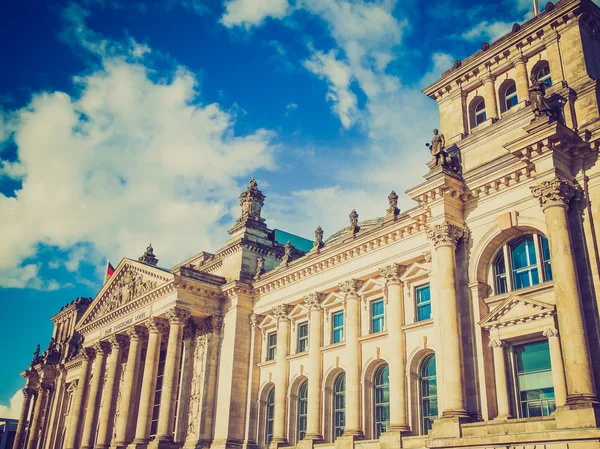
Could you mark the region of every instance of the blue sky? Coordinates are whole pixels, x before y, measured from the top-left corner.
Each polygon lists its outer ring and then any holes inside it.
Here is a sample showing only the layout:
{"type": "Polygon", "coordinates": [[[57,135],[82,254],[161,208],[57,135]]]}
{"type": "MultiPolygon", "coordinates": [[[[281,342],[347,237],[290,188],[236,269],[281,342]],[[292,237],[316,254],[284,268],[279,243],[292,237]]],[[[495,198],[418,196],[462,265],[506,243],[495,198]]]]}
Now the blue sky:
{"type": "MultiPolygon", "coordinates": [[[[509,30],[512,24],[529,18],[530,0],[500,0],[495,2],[391,0],[92,0],[80,1],[7,2],[0,23],[3,68],[0,72],[0,290],[2,365],[0,372],[0,416],[16,414],[23,382],[18,373],[27,367],[37,342],[45,348],[52,332],[49,317],[78,296],[95,296],[101,285],[106,257],[116,265],[122,257],[138,257],[151,241],[162,266],[168,267],[201,250],[214,251],[227,240],[226,231],[238,213],[238,196],[253,175],[267,196],[264,214],[270,227],[278,227],[311,239],[318,224],[330,235],[348,223],[348,213],[355,207],[362,219],[384,215],[390,190],[400,193],[421,181],[429,155],[424,145],[438,121],[437,106],[419,91],[449,67],[509,30]]],[[[414,205],[401,194],[400,206],[406,209],[414,205]]]]}

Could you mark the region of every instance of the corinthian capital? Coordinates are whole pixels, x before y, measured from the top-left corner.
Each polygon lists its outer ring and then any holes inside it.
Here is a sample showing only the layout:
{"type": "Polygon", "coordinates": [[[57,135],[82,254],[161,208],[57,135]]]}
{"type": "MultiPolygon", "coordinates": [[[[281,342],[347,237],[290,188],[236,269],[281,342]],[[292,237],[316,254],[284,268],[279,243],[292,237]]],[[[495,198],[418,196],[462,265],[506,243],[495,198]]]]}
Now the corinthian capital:
{"type": "Polygon", "coordinates": [[[358,295],[357,291],[359,290],[363,283],[364,282],[359,280],[353,279],[349,279],[339,284],[339,287],[343,294],[347,296],[348,295],[358,295]]]}
{"type": "Polygon", "coordinates": [[[557,177],[549,181],[544,181],[536,186],[530,187],[533,197],[537,199],[543,209],[554,206],[558,206],[567,208],[570,201],[576,193],[576,188],[567,182],[557,177]]]}
{"type": "Polygon", "coordinates": [[[388,282],[393,282],[397,283],[400,282],[400,278],[406,270],[406,266],[395,263],[379,269],[380,275],[388,282]]]}
{"type": "Polygon", "coordinates": [[[497,339],[490,339],[489,346],[492,348],[501,348],[506,346],[506,344],[504,341],[497,339]]]}
{"type": "Polygon", "coordinates": [[[461,227],[445,222],[444,223],[436,225],[427,231],[427,237],[432,243],[435,248],[442,246],[455,246],[459,240],[463,237],[465,230],[461,227]]]}
{"type": "Polygon", "coordinates": [[[304,301],[309,311],[316,310],[320,310],[321,306],[321,304],[325,296],[323,293],[314,292],[316,293],[307,294],[304,298],[304,301]]]}
{"type": "Polygon", "coordinates": [[[176,307],[176,308],[171,309],[166,312],[167,317],[171,325],[176,324],[184,324],[191,315],[190,311],[176,307]]]}
{"type": "Polygon", "coordinates": [[[273,309],[273,314],[277,321],[289,320],[288,319],[288,314],[290,310],[290,306],[289,305],[281,304],[282,305],[275,306],[273,309]]]}

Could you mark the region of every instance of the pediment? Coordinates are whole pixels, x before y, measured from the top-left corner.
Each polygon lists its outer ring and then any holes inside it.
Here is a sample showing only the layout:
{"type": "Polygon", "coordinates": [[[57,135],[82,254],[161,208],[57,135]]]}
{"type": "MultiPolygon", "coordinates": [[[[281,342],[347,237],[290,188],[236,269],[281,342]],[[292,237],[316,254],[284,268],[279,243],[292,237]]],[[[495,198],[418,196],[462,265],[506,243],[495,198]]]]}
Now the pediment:
{"type": "Polygon", "coordinates": [[[78,324],[78,328],[85,326],[115,311],[138,298],[147,294],[174,279],[174,275],[172,273],[138,262],[128,259],[123,259],[113,274],[104,285],[78,324]]]}
{"type": "Polygon", "coordinates": [[[488,329],[531,321],[553,315],[555,311],[554,305],[512,294],[495,308],[479,323],[481,327],[488,329]]]}
{"type": "Polygon", "coordinates": [[[292,309],[288,315],[288,316],[292,323],[298,319],[305,317],[308,315],[308,308],[303,304],[296,304],[292,309]]]}
{"type": "Polygon", "coordinates": [[[384,286],[384,282],[383,279],[368,279],[357,292],[361,296],[368,295],[374,293],[382,294],[384,286]]]}
{"type": "Polygon", "coordinates": [[[407,267],[405,273],[401,277],[401,281],[405,283],[409,284],[413,281],[421,279],[430,276],[430,265],[432,264],[426,263],[427,264],[419,263],[414,263],[407,267]]]}
{"type": "Polygon", "coordinates": [[[337,292],[330,292],[332,293],[327,294],[325,298],[322,303],[322,308],[327,308],[335,305],[341,303],[343,304],[344,300],[344,296],[341,293],[337,292]]]}

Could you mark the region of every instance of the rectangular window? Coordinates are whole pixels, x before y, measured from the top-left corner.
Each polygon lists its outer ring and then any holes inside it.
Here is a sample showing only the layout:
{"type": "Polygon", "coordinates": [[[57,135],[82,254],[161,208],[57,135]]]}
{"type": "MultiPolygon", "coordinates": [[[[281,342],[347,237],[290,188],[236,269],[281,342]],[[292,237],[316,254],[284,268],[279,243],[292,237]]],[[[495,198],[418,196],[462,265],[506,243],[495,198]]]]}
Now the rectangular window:
{"type": "Polygon", "coordinates": [[[417,321],[421,321],[431,319],[431,306],[430,285],[429,284],[416,288],[417,321]]]}
{"type": "Polygon", "coordinates": [[[297,331],[298,333],[297,352],[300,353],[308,351],[308,323],[302,323],[298,325],[297,331]]]}
{"type": "Polygon", "coordinates": [[[332,315],[332,321],[333,325],[332,334],[332,343],[338,343],[344,341],[344,313],[343,311],[337,312],[332,315]]]}
{"type": "Polygon", "coordinates": [[[551,266],[550,253],[548,239],[544,237],[541,237],[541,243],[542,255],[544,275],[545,281],[552,281],[552,271],[551,266]]]}
{"type": "Polygon", "coordinates": [[[517,381],[519,398],[519,405],[522,417],[530,417],[549,416],[556,408],[552,376],[548,340],[513,347],[517,371],[516,375],[517,381]]]}
{"type": "Polygon", "coordinates": [[[274,360],[276,355],[277,345],[277,336],[276,332],[273,332],[268,334],[267,339],[267,350],[266,359],[267,361],[274,360]]]}
{"type": "Polygon", "coordinates": [[[371,303],[371,329],[372,333],[380,332],[384,330],[384,300],[377,300],[372,302],[371,303]]]}

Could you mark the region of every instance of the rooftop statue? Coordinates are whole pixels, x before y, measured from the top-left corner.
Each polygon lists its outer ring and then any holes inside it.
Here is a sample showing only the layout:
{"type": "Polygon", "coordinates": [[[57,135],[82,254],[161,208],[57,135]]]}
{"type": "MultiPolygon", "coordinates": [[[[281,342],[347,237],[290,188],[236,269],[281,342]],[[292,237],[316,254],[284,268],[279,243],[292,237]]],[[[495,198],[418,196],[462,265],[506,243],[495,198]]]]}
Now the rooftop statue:
{"type": "Polygon", "coordinates": [[[430,147],[430,151],[436,166],[440,164],[440,156],[441,158],[441,163],[445,162],[445,159],[447,155],[444,151],[445,143],[445,139],[444,135],[439,133],[438,129],[433,129],[433,137],[430,145],[427,145],[430,147]]]}
{"type": "Polygon", "coordinates": [[[442,169],[461,175],[461,166],[460,155],[458,154],[458,150],[455,145],[451,146],[450,149],[446,148],[446,144],[444,135],[440,133],[438,129],[433,129],[433,137],[431,143],[427,143],[426,146],[429,147],[432,157],[433,166],[429,165],[431,169],[436,166],[441,166],[442,169]]]}
{"type": "Polygon", "coordinates": [[[533,74],[531,77],[531,86],[529,90],[532,108],[534,113],[535,117],[547,116],[550,117],[554,116],[554,112],[551,107],[547,101],[545,96],[546,88],[546,83],[537,79],[533,74]]]}

